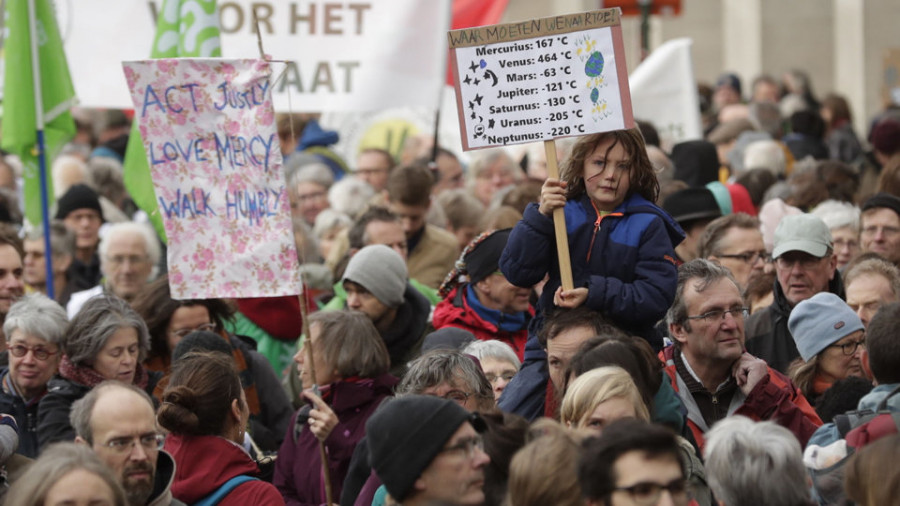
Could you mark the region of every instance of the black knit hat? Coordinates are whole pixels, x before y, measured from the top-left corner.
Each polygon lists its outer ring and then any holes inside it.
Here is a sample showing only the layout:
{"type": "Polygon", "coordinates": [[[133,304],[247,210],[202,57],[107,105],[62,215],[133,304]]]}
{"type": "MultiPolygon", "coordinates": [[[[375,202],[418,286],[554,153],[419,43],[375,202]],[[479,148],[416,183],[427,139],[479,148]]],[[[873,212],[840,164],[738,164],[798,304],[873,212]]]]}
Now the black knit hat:
{"type": "Polygon", "coordinates": [[[887,193],[880,193],[871,197],[865,201],[862,207],[862,211],[864,212],[871,209],[878,208],[887,208],[895,212],[900,217],[900,198],[887,193]]]}
{"type": "Polygon", "coordinates": [[[56,219],[63,220],[72,212],[81,209],[89,209],[96,210],[99,214],[102,222],[103,220],[103,214],[98,195],[95,191],[86,185],[82,184],[78,184],[73,186],[57,201],[57,208],[56,219]]]}
{"type": "Polygon", "coordinates": [[[498,270],[500,257],[508,241],[511,229],[502,229],[494,232],[478,244],[464,257],[465,269],[468,275],[470,283],[476,283],[484,279],[498,270]]]}
{"type": "Polygon", "coordinates": [[[173,363],[177,361],[183,356],[190,352],[211,352],[215,351],[224,353],[230,356],[232,352],[231,346],[221,335],[208,331],[194,331],[185,336],[174,348],[171,359],[173,363]]]}
{"type": "Polygon", "coordinates": [[[483,432],[486,427],[484,422],[478,415],[470,413],[454,402],[434,396],[409,395],[396,398],[383,404],[366,422],[367,442],[371,467],[395,500],[403,501],[411,491],[415,482],[443,448],[447,442],[463,423],[470,422],[477,432],[483,432]]]}

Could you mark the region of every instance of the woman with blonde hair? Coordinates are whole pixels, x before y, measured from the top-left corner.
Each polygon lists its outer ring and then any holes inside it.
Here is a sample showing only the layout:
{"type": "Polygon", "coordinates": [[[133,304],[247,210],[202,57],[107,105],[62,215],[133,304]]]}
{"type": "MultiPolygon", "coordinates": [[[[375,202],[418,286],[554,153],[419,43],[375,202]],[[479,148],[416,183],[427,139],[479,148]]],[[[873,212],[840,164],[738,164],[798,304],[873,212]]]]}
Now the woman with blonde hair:
{"type": "Polygon", "coordinates": [[[72,443],[57,443],[47,448],[41,455],[11,487],[5,498],[4,504],[8,506],[56,506],[74,504],[89,504],[99,506],[127,506],[125,494],[117,478],[89,447],[72,443]]]}
{"type": "Polygon", "coordinates": [[[517,452],[510,463],[507,500],[505,504],[517,506],[540,506],[552,504],[558,506],[585,506],[578,480],[578,454],[580,445],[586,434],[565,428],[553,420],[545,419],[535,422],[529,432],[529,441],[521,450],[517,452]],[[555,464],[548,467],[548,461],[555,464]]]}
{"type": "Polygon", "coordinates": [[[645,421],[650,421],[649,411],[629,373],[617,366],[605,366],[587,372],[576,378],[569,386],[561,405],[560,414],[561,422],[567,427],[600,430],[611,422],[623,418],[638,418],[645,421]]]}

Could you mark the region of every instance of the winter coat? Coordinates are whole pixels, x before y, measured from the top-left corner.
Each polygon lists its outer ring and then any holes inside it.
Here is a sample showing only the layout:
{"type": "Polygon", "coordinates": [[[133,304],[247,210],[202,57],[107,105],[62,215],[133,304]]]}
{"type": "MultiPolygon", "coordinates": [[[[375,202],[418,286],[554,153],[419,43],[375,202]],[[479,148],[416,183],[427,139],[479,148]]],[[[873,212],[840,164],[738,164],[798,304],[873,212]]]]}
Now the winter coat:
{"type": "MultiPolygon", "coordinates": [[[[392,395],[392,390],[398,380],[388,373],[375,378],[336,382],[331,385],[329,391],[330,405],[339,420],[325,442],[334,501],[338,502],[354,449],[365,432],[365,423],[384,399],[392,395]]],[[[278,455],[273,482],[284,498],[287,505],[318,505],[324,503],[323,476],[318,439],[310,431],[306,422],[310,408],[306,406],[295,413],[278,455]]]]}
{"type": "MultiPolygon", "coordinates": [[[[768,374],[758,382],[747,396],[738,388],[733,394],[725,416],[742,415],[756,421],[771,420],[791,431],[803,447],[822,422],[815,411],[802,394],[787,377],[769,367],[768,374]]],[[[711,426],[704,419],[697,404],[684,379],[676,369],[675,356],[680,354],[672,345],[660,352],[666,363],[665,370],[672,386],[678,393],[688,412],[688,424],[701,451],[705,442],[704,434],[711,426]]]]}
{"type": "Polygon", "coordinates": [[[454,235],[444,230],[427,223],[419,241],[409,253],[407,263],[409,276],[432,288],[438,288],[449,272],[453,269],[459,254],[459,247],[458,242],[454,235]]]}
{"type": "MultiPolygon", "coordinates": [[[[662,338],[655,329],[656,323],[663,318],[674,299],[677,282],[677,271],[674,249],[684,238],[684,233],[676,222],[662,210],[639,195],[632,194],[610,214],[599,217],[588,195],[568,201],[564,208],[574,286],[588,288],[587,307],[601,312],[614,323],[630,333],[644,337],[656,351],[662,348],[662,338]]],[[[520,287],[530,287],[541,281],[549,271],[549,280],[544,287],[538,306],[538,313],[528,330],[535,335],[542,325],[543,314],[553,307],[553,295],[561,284],[555,239],[553,219],[540,213],[535,203],[528,205],[522,220],[514,227],[500,260],[500,269],[510,282],[520,287]]]]}
{"type": "MultiPolygon", "coordinates": [[[[857,410],[870,410],[875,411],[882,400],[891,392],[900,386],[897,382],[893,384],[885,384],[876,386],[870,392],[860,399],[857,410]]],[[[843,438],[842,437],[837,427],[834,423],[828,423],[821,426],[809,439],[808,445],[817,445],[823,447],[827,446],[843,438]]],[[[900,412],[900,395],[894,395],[888,402],[886,407],[888,411],[896,412],[900,412]]]]}
{"type": "MultiPolygon", "coordinates": [[[[18,427],[19,444],[16,453],[34,459],[38,457],[39,450],[38,437],[38,425],[39,407],[44,395],[30,400],[29,404],[16,393],[7,393],[4,388],[0,388],[0,413],[12,415],[16,420],[18,427]]],[[[8,366],[0,369],[0,381],[6,382],[9,372],[8,366]]]]}
{"type": "Polygon", "coordinates": [[[470,331],[478,340],[499,340],[511,346],[521,361],[523,358],[528,335],[528,323],[534,315],[534,309],[529,306],[523,326],[517,331],[499,330],[499,324],[484,319],[469,303],[468,284],[463,284],[453,289],[435,308],[433,316],[433,326],[436,330],[446,327],[455,327],[470,331]]]}
{"type": "Polygon", "coordinates": [[[391,361],[391,372],[394,376],[401,377],[406,369],[406,364],[418,356],[427,330],[431,309],[429,301],[408,283],[404,292],[404,301],[399,307],[390,328],[380,334],[388,350],[391,361]]]}
{"type": "MultiPolygon", "coordinates": [[[[792,308],[786,298],[777,278],[774,283],[774,299],[771,305],[751,315],[745,322],[746,350],[751,354],[766,361],[769,366],[782,374],[786,374],[789,366],[800,355],[788,326],[788,320],[792,308]]],[[[844,288],[840,273],[836,271],[830,283],[827,290],[845,300],[844,288]]]]}
{"type": "MultiPolygon", "coordinates": [[[[222,437],[216,436],[193,436],[171,433],[166,438],[164,449],[172,456],[176,464],[174,481],[171,488],[174,497],[188,504],[193,504],[216,491],[231,478],[242,475],[256,476],[259,471],[256,464],[241,446],[222,437]]],[[[222,506],[267,505],[284,505],[284,501],[278,491],[272,484],[259,480],[252,480],[236,486],[218,505],[222,506]]]]}

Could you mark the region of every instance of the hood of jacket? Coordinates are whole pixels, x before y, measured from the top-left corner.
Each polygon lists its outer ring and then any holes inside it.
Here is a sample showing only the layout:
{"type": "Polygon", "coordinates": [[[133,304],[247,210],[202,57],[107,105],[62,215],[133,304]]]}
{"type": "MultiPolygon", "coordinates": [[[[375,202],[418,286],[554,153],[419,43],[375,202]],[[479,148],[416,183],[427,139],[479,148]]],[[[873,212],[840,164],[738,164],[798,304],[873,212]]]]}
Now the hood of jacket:
{"type": "Polygon", "coordinates": [[[389,329],[381,334],[390,355],[392,367],[402,363],[407,353],[418,341],[422,339],[430,316],[431,308],[429,301],[407,282],[404,294],[404,301],[399,307],[393,322],[389,329]]]}
{"type": "Polygon", "coordinates": [[[174,480],[175,470],[175,462],[171,455],[161,449],[158,454],[155,472],[154,483],[154,487],[147,502],[147,506],[168,506],[173,503],[173,499],[171,490],[171,486],[174,480]]]}
{"type": "Polygon", "coordinates": [[[259,472],[256,464],[240,446],[222,437],[216,436],[192,436],[170,433],[166,438],[164,450],[172,456],[175,464],[174,478],[171,489],[173,495],[188,504],[192,504],[212,493],[233,477],[240,475],[256,476],[259,472]]]}

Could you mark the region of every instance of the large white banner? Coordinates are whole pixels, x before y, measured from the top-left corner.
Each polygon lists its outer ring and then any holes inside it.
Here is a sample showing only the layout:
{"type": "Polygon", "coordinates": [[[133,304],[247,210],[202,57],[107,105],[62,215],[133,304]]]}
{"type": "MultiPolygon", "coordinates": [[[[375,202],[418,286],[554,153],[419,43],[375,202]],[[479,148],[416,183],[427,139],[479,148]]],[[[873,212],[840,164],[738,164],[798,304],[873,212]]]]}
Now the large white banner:
{"type": "MultiPolygon", "coordinates": [[[[274,59],[294,62],[286,66],[273,66],[275,78],[283,74],[272,90],[275,109],[281,111],[362,111],[403,106],[437,107],[446,69],[446,33],[450,25],[450,0],[360,0],[352,2],[337,2],[320,0],[232,0],[219,2],[222,54],[225,58],[259,58],[259,49],[251,6],[255,7],[265,52],[274,59]]],[[[144,59],[150,56],[156,16],[162,0],[57,0],[60,27],[78,100],[85,107],[132,108],[129,90],[121,71],[121,62],[144,59]]]]}

